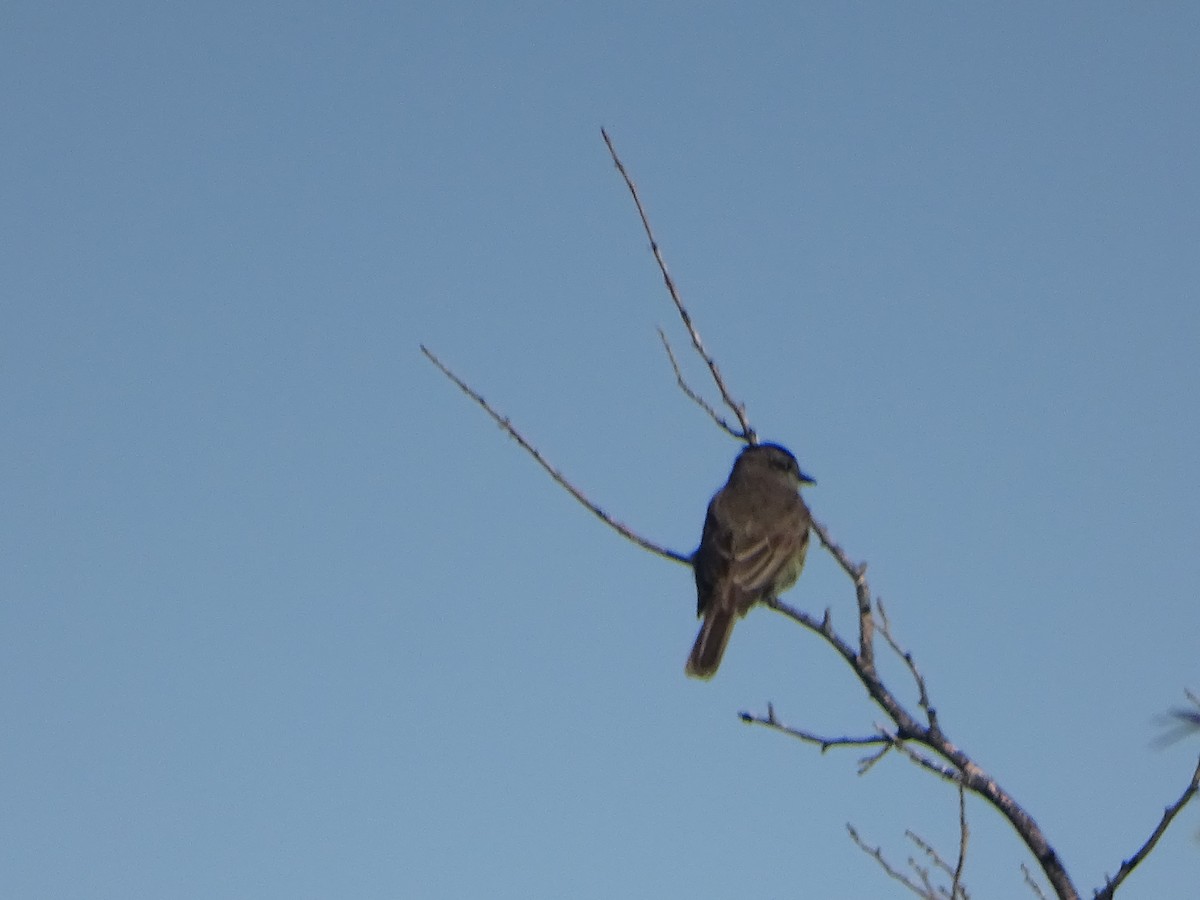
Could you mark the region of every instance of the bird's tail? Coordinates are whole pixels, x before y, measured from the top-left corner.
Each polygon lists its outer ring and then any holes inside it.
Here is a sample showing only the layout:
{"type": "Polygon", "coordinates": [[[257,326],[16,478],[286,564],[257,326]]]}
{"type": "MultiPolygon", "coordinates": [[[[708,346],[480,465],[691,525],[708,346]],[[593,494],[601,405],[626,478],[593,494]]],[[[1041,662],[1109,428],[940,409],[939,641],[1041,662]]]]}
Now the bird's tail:
{"type": "Polygon", "coordinates": [[[707,679],[715,674],[719,666],[736,620],[735,611],[727,607],[715,607],[708,610],[685,667],[685,672],[688,676],[707,679]]]}

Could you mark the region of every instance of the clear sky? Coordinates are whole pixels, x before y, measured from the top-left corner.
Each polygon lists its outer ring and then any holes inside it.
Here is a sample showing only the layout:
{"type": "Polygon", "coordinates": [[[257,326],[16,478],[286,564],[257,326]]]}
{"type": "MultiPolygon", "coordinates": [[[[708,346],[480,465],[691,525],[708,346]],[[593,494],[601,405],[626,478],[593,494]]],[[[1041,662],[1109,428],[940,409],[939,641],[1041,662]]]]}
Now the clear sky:
{"type": "MultiPolygon", "coordinates": [[[[907,896],[846,838],[847,821],[902,866],[910,827],[950,854],[957,839],[955,792],[894,757],[858,778],[855,752],[819,752],[736,720],[771,701],[787,723],[832,734],[868,732],[882,717],[825,645],[762,609],[739,625],[717,679],[698,684],[682,674],[696,627],[690,572],[635,549],[578,507],[418,353],[423,341],[479,388],[606,508],[649,537],[687,553],[738,448],[678,393],[654,331],[660,323],[685,347],[628,197],[598,136],[606,125],[639,185],[670,265],[708,343],[762,436],[788,444],[820,483],[807,494],[816,515],[869,573],[925,674],[946,731],[1034,813],[1087,895],[1139,845],[1191,776],[1200,740],[1154,750],[1155,717],[1198,687],[1200,500],[1200,5],[1185,3],[844,4],[16,3],[0,13],[0,472],[0,895],[15,898],[849,898],[907,896]]],[[[966,880],[975,900],[1022,897],[1022,849],[999,816],[973,800],[966,880]]],[[[1191,899],[1200,880],[1200,807],[1189,809],[1122,896],[1191,899]]],[[[827,555],[817,552],[789,600],[853,634],[853,595],[827,555]]]]}

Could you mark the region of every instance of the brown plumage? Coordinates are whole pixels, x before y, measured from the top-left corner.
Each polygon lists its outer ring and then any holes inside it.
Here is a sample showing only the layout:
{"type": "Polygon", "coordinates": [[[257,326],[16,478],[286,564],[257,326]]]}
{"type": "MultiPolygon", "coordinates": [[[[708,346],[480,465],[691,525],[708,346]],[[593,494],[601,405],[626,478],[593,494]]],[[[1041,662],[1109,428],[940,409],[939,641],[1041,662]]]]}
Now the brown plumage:
{"type": "Polygon", "coordinates": [[[796,582],[804,563],[812,518],[799,493],[800,485],[815,483],[800,470],[794,456],[780,445],[764,444],[747,446],[737,458],[726,485],[715,494],[708,507],[701,542],[692,559],[697,591],[698,615],[705,618],[684,670],[690,677],[709,678],[717,671],[734,624],[757,602],[780,595],[796,582]]]}

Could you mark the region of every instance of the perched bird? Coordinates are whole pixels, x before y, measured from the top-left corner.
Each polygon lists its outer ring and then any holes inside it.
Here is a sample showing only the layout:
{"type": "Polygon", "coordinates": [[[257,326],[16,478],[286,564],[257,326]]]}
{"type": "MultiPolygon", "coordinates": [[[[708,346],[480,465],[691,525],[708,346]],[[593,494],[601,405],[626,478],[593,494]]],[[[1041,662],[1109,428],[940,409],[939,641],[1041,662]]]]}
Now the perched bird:
{"type": "Polygon", "coordinates": [[[708,507],[700,544],[692,558],[696,586],[698,613],[704,620],[684,670],[690,677],[709,678],[717,671],[735,622],[757,602],[778,596],[796,582],[804,563],[812,518],[799,493],[800,485],[816,483],[799,469],[796,459],[786,448],[775,444],[748,445],[736,459],[727,483],[714,495],[708,507]]]}

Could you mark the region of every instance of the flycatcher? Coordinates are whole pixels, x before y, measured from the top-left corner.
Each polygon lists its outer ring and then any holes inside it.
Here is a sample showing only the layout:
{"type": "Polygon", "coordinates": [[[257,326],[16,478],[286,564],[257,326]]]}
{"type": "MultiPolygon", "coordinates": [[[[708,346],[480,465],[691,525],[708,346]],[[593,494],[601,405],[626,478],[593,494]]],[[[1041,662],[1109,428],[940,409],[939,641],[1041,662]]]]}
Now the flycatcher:
{"type": "Polygon", "coordinates": [[[804,564],[812,518],[798,491],[801,485],[816,483],[801,471],[792,453],[777,444],[748,445],[737,457],[727,483],[713,496],[707,511],[700,544],[692,558],[697,591],[698,613],[704,620],[685,668],[686,675],[707,679],[716,673],[735,623],[758,601],[774,598],[794,585],[804,564]]]}

